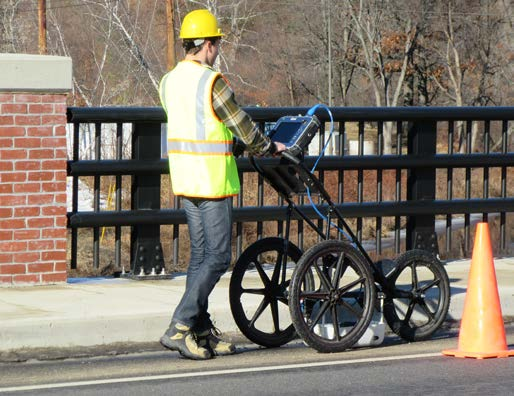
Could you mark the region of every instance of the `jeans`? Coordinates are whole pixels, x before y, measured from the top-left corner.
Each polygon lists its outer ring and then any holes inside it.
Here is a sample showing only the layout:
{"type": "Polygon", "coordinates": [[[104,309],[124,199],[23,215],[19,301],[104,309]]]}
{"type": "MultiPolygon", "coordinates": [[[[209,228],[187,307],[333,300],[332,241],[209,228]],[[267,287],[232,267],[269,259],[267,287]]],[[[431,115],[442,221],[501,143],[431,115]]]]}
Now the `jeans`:
{"type": "Polygon", "coordinates": [[[178,322],[191,328],[196,332],[202,332],[213,327],[208,310],[208,298],[220,278],[228,269],[231,259],[232,202],[232,198],[212,200],[182,197],[182,202],[186,213],[189,231],[191,251],[190,261],[187,273],[186,288],[181,300],[173,315],[172,322],[178,322]]]}

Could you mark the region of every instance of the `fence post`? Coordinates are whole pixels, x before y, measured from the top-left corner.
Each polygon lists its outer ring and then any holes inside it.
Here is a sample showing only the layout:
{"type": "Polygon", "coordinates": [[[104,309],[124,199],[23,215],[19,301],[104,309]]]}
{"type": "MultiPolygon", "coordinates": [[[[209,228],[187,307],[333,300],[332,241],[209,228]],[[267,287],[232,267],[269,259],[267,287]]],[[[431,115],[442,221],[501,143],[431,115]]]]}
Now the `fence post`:
{"type": "Polygon", "coordinates": [[[66,57],[17,54],[0,54],[0,142],[0,285],[39,284],[63,282],[67,281],[66,246],[66,100],[72,85],[72,60],[66,57]]]}
{"type": "MultiPolygon", "coordinates": [[[[415,215],[407,217],[407,225],[406,246],[407,250],[416,249],[422,249],[430,251],[437,255],[439,254],[438,244],[435,229],[435,215],[415,215]]],[[[432,156],[436,153],[437,131],[437,121],[421,121],[413,123],[408,134],[408,154],[419,156],[432,156]]],[[[407,184],[407,200],[434,200],[436,189],[436,169],[432,168],[415,168],[408,171],[407,184]]]]}
{"type": "MultiPolygon", "coordinates": [[[[160,224],[154,225],[140,225],[132,227],[131,240],[131,255],[132,259],[131,268],[132,275],[160,275],[164,267],[164,261],[162,247],[160,240],[160,224]]],[[[132,138],[132,160],[155,160],[161,158],[161,125],[157,123],[134,123],[132,138]]],[[[156,210],[160,209],[161,174],[133,175],[132,180],[132,189],[131,210],[156,210]]]]}

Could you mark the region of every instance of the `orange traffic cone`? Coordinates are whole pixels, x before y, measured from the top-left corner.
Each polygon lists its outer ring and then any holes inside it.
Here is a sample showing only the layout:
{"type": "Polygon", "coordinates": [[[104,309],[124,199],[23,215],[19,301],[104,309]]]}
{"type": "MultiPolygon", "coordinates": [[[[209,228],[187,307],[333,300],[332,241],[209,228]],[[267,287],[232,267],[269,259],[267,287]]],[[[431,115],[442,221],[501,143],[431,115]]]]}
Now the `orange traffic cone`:
{"type": "Polygon", "coordinates": [[[514,350],[508,350],[498,291],[489,232],[488,223],[479,223],[477,226],[468,283],[467,293],[465,299],[463,315],[460,327],[458,346],[458,350],[443,350],[442,354],[458,357],[482,358],[505,357],[514,356],[514,350]]]}

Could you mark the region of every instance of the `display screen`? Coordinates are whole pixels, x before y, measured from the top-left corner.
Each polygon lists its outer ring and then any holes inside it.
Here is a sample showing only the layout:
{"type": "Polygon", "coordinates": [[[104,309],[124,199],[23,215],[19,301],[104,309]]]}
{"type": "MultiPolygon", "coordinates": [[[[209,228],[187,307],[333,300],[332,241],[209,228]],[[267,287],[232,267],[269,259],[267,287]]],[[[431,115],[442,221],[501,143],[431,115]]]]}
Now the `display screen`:
{"type": "Polygon", "coordinates": [[[276,125],[276,130],[272,133],[271,138],[274,142],[275,141],[283,143],[287,145],[288,143],[293,144],[295,135],[302,126],[304,122],[291,122],[285,121],[287,122],[281,122],[276,125]]]}

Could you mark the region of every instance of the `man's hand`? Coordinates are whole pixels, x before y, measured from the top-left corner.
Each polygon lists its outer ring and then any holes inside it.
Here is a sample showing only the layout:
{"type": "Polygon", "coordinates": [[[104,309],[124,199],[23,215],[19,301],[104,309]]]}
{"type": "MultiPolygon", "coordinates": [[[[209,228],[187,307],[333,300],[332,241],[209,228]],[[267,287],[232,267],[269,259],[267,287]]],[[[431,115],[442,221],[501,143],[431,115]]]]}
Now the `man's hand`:
{"type": "Polygon", "coordinates": [[[279,142],[274,142],[272,141],[268,147],[268,150],[264,153],[259,154],[255,155],[256,157],[271,156],[275,157],[276,156],[280,156],[282,152],[283,152],[288,149],[287,148],[283,143],[279,142]]]}
{"type": "Polygon", "coordinates": [[[287,149],[287,148],[283,143],[279,142],[274,142],[276,149],[274,156],[281,155],[279,154],[287,149]]]}

